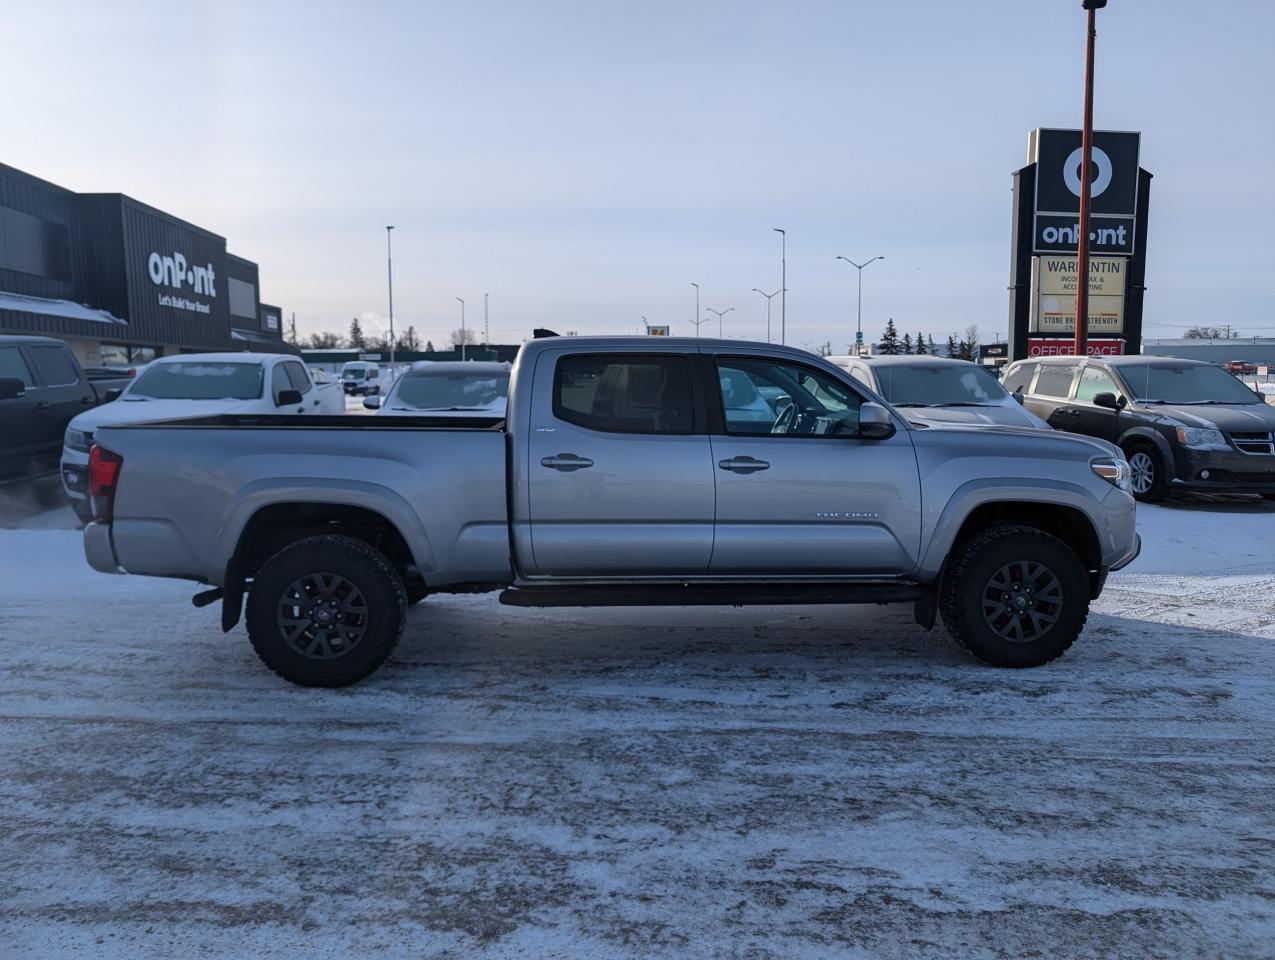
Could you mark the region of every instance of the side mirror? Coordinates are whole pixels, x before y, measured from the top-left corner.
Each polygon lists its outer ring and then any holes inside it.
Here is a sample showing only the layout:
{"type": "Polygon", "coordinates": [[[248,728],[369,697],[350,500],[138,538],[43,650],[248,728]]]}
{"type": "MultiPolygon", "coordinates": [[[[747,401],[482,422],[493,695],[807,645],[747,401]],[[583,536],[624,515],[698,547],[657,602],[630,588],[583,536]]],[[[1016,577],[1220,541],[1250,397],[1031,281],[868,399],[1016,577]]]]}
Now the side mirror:
{"type": "Polygon", "coordinates": [[[103,399],[104,403],[117,400],[122,394],[122,388],[110,388],[104,392],[103,399]]]}
{"type": "Polygon", "coordinates": [[[373,395],[375,396],[368,396],[363,399],[363,405],[366,409],[373,410],[379,410],[382,404],[382,400],[380,396],[373,395]]]}
{"type": "Polygon", "coordinates": [[[1266,394],[1258,390],[1254,389],[1254,393],[1259,400],[1266,401],[1266,394]]]}
{"type": "Polygon", "coordinates": [[[1120,404],[1115,394],[1110,392],[1100,392],[1094,396],[1092,401],[1094,405],[1113,410],[1120,410],[1120,404]]]}
{"type": "Polygon", "coordinates": [[[1024,403],[1024,396],[1021,386],[1013,391],[1011,395],[1014,400],[1022,406],[1024,403]]]}
{"type": "Polygon", "coordinates": [[[276,400],[276,406],[280,407],[300,405],[302,402],[302,396],[301,392],[295,389],[285,389],[280,391],[276,400]]]}
{"type": "Polygon", "coordinates": [[[858,437],[864,439],[871,439],[876,440],[885,439],[895,434],[895,426],[889,413],[882,405],[869,401],[861,404],[859,411],[859,418],[858,437]]]}
{"type": "Polygon", "coordinates": [[[23,380],[16,378],[0,378],[0,400],[5,400],[18,398],[24,396],[26,391],[26,386],[23,380]]]}

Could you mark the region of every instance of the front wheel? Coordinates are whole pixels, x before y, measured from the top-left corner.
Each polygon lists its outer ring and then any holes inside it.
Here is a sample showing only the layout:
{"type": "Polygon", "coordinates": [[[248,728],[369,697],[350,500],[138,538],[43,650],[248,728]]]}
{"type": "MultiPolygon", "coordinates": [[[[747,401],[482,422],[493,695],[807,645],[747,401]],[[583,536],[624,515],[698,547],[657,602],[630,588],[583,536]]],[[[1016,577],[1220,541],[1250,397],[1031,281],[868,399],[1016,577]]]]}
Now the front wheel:
{"type": "Polygon", "coordinates": [[[954,550],[940,590],[940,611],[947,630],[958,644],[982,661],[995,666],[1019,668],[1040,666],[1066,653],[1083,628],[1089,607],[1089,584],[1084,565],[1068,545],[1052,535],[1031,527],[1007,524],[992,527],[963,542],[954,550]]]}
{"type": "Polygon", "coordinates": [[[340,687],[353,684],[374,672],[389,656],[402,633],[408,600],[400,575],[382,553],[364,542],[347,536],[323,535],[299,540],[276,553],[255,573],[248,599],[246,621],[250,642],[264,663],[284,679],[301,686],[340,687]]]}
{"type": "Polygon", "coordinates": [[[1128,449],[1128,460],[1130,467],[1132,492],[1137,500],[1148,503],[1156,503],[1164,500],[1168,494],[1168,481],[1161,457],[1156,449],[1148,444],[1138,443],[1128,449]]]}

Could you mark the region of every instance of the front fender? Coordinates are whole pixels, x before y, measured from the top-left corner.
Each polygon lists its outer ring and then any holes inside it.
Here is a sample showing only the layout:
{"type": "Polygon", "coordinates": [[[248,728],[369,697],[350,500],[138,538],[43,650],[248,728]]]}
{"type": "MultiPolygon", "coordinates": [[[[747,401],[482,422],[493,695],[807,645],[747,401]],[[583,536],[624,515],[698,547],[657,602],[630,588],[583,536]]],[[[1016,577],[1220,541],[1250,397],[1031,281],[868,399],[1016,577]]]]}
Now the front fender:
{"type": "Polygon", "coordinates": [[[1161,432],[1153,427],[1143,424],[1131,428],[1123,432],[1117,441],[1117,445],[1127,453],[1127,446],[1136,441],[1150,441],[1156,448],[1160,454],[1166,477],[1172,478],[1176,475],[1175,464],[1172,448],[1161,432]]]}
{"type": "Polygon", "coordinates": [[[995,503],[1039,503],[1043,505],[1071,507],[1080,511],[1092,525],[1103,549],[1107,547],[1101,533],[1104,524],[1096,522],[1101,512],[1101,506],[1092,493],[1083,486],[1066,481],[1037,478],[988,478],[968,481],[954,491],[936,522],[918,569],[918,578],[924,582],[937,578],[963,524],[973,511],[982,506],[995,503]]]}

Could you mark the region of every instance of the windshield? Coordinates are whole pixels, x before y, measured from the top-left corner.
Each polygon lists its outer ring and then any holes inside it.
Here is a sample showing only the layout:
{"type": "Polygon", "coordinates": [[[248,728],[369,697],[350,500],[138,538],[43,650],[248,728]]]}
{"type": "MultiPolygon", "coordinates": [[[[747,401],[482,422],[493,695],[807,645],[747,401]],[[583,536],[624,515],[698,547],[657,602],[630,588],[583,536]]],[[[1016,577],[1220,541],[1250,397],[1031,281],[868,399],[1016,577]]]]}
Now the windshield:
{"type": "Polygon", "coordinates": [[[366,375],[366,370],[362,368],[344,368],[341,375],[343,379],[354,380],[364,379],[366,375]]]}
{"type": "Polygon", "coordinates": [[[938,364],[931,366],[882,365],[874,369],[885,399],[898,406],[995,405],[1007,396],[1005,390],[990,373],[973,364],[957,366],[938,364]]]}
{"type": "Polygon", "coordinates": [[[260,363],[212,362],[205,361],[150,364],[137,377],[128,391],[126,399],[183,399],[204,400],[227,399],[247,400],[259,398],[262,394],[263,367],[260,363]]]}
{"type": "Polygon", "coordinates": [[[1172,366],[1147,363],[1120,367],[1118,372],[1136,399],[1147,403],[1198,404],[1215,403],[1249,405],[1261,402],[1251,390],[1230,374],[1212,365],[1190,365],[1172,366]]]}
{"type": "Polygon", "coordinates": [[[459,408],[484,408],[496,405],[508,395],[509,373],[458,373],[412,373],[402,377],[394,393],[392,406],[408,409],[431,410],[459,408]]]}

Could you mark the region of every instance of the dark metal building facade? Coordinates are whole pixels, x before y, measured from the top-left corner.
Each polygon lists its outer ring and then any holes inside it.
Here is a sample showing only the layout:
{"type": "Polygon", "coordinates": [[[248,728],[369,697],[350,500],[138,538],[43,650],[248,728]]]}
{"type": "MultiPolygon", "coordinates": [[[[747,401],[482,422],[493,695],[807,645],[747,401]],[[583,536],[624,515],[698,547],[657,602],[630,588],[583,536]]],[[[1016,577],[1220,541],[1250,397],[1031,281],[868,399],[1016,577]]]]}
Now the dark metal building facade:
{"type": "Polygon", "coordinates": [[[0,332],[41,334],[65,339],[84,363],[138,362],[179,352],[218,350],[295,351],[283,341],[280,308],[261,304],[258,266],[227,252],[225,238],[121,194],[79,194],[0,164],[0,332]]]}

